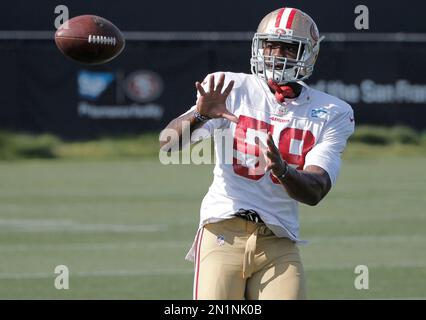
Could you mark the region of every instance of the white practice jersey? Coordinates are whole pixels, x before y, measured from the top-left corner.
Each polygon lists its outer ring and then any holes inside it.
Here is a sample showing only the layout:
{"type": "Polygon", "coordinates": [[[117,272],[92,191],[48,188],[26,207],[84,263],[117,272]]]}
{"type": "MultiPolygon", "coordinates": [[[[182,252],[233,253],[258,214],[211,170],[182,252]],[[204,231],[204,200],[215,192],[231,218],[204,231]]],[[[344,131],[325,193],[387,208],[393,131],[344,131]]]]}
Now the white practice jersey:
{"type": "MultiPolygon", "coordinates": [[[[312,165],[321,166],[329,175],[333,186],[339,173],[341,156],[348,138],[354,132],[354,119],[352,107],[338,98],[304,85],[301,93],[296,99],[287,99],[284,104],[279,104],[266,83],[254,75],[249,74],[225,72],[225,89],[230,80],[236,82],[226,101],[227,109],[239,118],[238,124],[222,119],[211,119],[202,126],[215,138],[216,161],[214,172],[214,180],[202,202],[200,213],[200,226],[232,217],[235,212],[242,208],[255,210],[272,231],[279,237],[287,237],[297,242],[301,241],[299,235],[298,202],[289,197],[284,188],[265,168],[266,164],[262,157],[262,146],[266,146],[267,132],[271,132],[275,143],[284,159],[290,165],[300,170],[312,165]],[[230,145],[232,157],[226,161],[217,158],[223,158],[223,141],[218,141],[218,129],[229,131],[233,141],[230,145]]],[[[203,84],[207,91],[209,74],[203,84]]],[[[221,73],[214,73],[216,83],[221,73]]],[[[192,249],[186,258],[192,260],[192,249]]]]}

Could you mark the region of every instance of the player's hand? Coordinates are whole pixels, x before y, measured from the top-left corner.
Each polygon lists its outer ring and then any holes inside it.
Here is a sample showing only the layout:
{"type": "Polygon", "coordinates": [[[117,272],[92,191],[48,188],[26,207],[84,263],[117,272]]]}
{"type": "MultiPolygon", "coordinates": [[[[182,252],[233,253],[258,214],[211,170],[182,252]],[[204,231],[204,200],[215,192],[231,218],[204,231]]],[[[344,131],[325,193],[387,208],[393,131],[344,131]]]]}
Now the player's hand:
{"type": "Polygon", "coordinates": [[[267,163],[266,170],[271,170],[272,174],[276,177],[278,177],[285,173],[287,169],[287,164],[282,158],[280,153],[278,149],[275,145],[272,136],[270,132],[268,132],[267,145],[267,149],[266,153],[267,159],[267,163]]]}
{"type": "Polygon", "coordinates": [[[200,83],[196,81],[195,85],[200,95],[197,101],[197,111],[202,115],[207,116],[211,118],[225,118],[233,122],[238,123],[238,118],[233,114],[228,111],[226,107],[226,100],[234,85],[234,80],[230,81],[228,85],[222,93],[222,91],[224,84],[225,75],[221,74],[218,82],[215,89],[214,75],[211,75],[209,79],[209,88],[207,93],[200,83]]]}

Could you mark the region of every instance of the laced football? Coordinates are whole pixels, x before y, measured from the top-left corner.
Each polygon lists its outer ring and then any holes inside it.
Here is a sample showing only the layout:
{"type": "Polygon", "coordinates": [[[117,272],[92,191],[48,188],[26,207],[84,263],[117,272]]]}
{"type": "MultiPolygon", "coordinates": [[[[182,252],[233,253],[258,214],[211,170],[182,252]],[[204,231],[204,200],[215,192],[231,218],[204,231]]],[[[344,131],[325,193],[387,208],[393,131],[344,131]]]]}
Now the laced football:
{"type": "Polygon", "coordinates": [[[101,17],[93,15],[81,15],[73,18],[64,23],[55,33],[55,41],[57,46],[64,55],[78,62],[85,64],[101,64],[110,61],[119,55],[125,47],[125,41],[121,31],[111,22],[101,17]]]}

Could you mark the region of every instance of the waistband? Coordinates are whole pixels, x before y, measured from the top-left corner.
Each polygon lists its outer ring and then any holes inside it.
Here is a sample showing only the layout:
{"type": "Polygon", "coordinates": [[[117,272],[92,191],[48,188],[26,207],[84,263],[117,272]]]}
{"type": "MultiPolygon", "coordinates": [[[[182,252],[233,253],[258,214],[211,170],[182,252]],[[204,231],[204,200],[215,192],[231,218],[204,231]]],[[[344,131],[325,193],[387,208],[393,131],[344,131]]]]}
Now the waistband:
{"type": "Polygon", "coordinates": [[[237,217],[239,217],[248,221],[250,221],[256,223],[264,223],[264,222],[256,211],[251,209],[244,209],[240,208],[234,215],[237,217]]]}

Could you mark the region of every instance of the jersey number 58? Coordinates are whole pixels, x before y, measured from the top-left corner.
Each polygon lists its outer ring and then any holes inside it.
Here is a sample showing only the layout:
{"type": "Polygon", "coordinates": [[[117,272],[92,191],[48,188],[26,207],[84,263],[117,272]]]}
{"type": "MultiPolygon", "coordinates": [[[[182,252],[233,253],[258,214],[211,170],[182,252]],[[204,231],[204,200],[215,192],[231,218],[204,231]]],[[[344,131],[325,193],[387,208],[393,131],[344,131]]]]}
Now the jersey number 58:
{"type": "MultiPolygon", "coordinates": [[[[260,180],[264,175],[264,164],[260,160],[260,150],[259,143],[254,141],[248,141],[247,133],[250,131],[257,137],[267,134],[268,131],[274,134],[274,125],[265,122],[257,119],[241,115],[235,131],[233,144],[234,152],[244,156],[244,161],[233,156],[233,166],[235,174],[254,180],[260,180]],[[247,159],[252,159],[252,166],[247,166],[247,159]]],[[[278,148],[282,157],[288,164],[296,166],[298,170],[302,170],[305,162],[305,156],[313,147],[315,143],[315,138],[311,131],[294,128],[286,127],[279,133],[278,148]]],[[[271,180],[275,183],[280,182],[270,173],[271,180]]]]}

